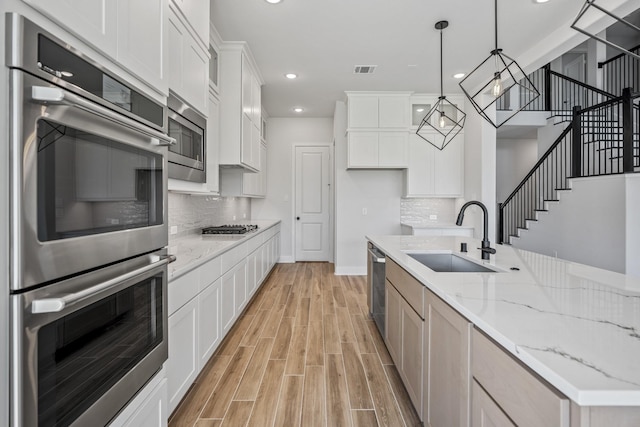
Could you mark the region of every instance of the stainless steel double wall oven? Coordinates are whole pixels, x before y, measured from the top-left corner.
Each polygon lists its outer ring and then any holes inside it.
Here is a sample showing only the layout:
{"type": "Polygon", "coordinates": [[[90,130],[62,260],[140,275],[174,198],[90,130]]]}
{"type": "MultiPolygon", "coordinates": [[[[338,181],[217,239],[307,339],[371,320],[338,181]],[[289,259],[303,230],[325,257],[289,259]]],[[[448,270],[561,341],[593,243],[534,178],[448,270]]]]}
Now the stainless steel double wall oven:
{"type": "Polygon", "coordinates": [[[107,425],[137,392],[159,371],[167,357],[167,176],[167,146],[174,141],[166,135],[168,109],[69,45],[18,14],[6,14],[7,51],[6,66],[10,68],[11,230],[10,292],[11,306],[11,421],[13,426],[107,425]]]}

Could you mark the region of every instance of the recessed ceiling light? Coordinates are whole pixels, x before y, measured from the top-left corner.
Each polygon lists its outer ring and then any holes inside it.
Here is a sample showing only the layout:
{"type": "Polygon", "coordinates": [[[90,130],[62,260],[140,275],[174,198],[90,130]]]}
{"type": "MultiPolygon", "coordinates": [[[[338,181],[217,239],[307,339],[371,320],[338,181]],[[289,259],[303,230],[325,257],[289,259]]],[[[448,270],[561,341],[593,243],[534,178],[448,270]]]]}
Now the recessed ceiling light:
{"type": "Polygon", "coordinates": [[[293,109],[294,112],[299,113],[303,112],[304,110],[303,108],[297,107],[293,109]]]}
{"type": "Polygon", "coordinates": [[[458,79],[463,78],[465,75],[465,73],[457,73],[453,75],[453,78],[458,79]]]}
{"type": "Polygon", "coordinates": [[[283,0],[265,0],[269,3],[272,4],[276,4],[281,2],[283,0]]]}
{"type": "Polygon", "coordinates": [[[550,0],[533,0],[535,4],[536,3],[545,3],[549,1],[550,0]]]}
{"type": "Polygon", "coordinates": [[[293,73],[289,73],[285,74],[285,77],[289,79],[296,79],[298,77],[297,74],[293,73]]]}
{"type": "Polygon", "coordinates": [[[423,112],[424,110],[424,108],[418,108],[417,107],[416,112],[423,112]]]}

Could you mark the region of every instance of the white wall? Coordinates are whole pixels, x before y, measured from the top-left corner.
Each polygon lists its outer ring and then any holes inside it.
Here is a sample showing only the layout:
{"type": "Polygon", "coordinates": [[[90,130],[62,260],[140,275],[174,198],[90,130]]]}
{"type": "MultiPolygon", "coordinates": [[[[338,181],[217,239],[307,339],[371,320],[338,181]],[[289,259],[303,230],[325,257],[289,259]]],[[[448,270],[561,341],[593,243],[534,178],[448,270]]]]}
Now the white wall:
{"type": "Polygon", "coordinates": [[[569,123],[562,123],[554,124],[554,120],[550,119],[547,125],[538,129],[537,133],[538,147],[538,152],[537,157],[541,158],[550,147],[557,139],[569,123]]]}
{"type": "MultiPolygon", "coordinates": [[[[493,245],[496,241],[496,155],[496,129],[484,119],[470,105],[466,108],[465,137],[465,195],[464,200],[458,200],[458,204],[465,201],[478,200],[486,205],[489,215],[489,239],[493,245]]],[[[464,224],[475,226],[475,238],[482,238],[483,224],[482,212],[477,206],[471,206],[465,213],[464,224]]],[[[488,114],[495,114],[495,109],[488,114]]]]}
{"type": "Polygon", "coordinates": [[[335,263],[336,274],[366,274],[366,244],[365,235],[377,235],[400,234],[400,197],[402,190],[402,170],[347,170],[347,140],[345,134],[347,126],[347,111],[345,102],[337,102],[334,117],[336,194],[335,263]],[[362,214],[362,208],[367,208],[367,215],[362,214]]]}
{"type": "Polygon", "coordinates": [[[316,144],[331,144],[333,140],[333,122],[331,118],[269,118],[267,124],[267,193],[265,199],[253,199],[251,209],[253,219],[281,219],[281,257],[280,262],[294,262],[294,235],[293,204],[294,200],[293,173],[294,166],[293,149],[295,144],[311,145],[316,144]]]}
{"type": "Polygon", "coordinates": [[[497,160],[496,185],[496,197],[498,202],[504,202],[505,200],[531,169],[538,159],[538,143],[537,139],[498,139],[496,149],[497,160]]]}
{"type": "Polygon", "coordinates": [[[539,213],[537,222],[529,222],[529,230],[521,230],[521,237],[512,239],[512,244],[516,247],[568,260],[623,273],[626,271],[627,253],[636,255],[633,259],[636,263],[640,254],[637,242],[640,238],[639,227],[632,223],[637,222],[637,211],[630,211],[631,207],[640,208],[640,196],[632,197],[634,206],[625,204],[625,197],[632,192],[638,193],[640,186],[640,179],[632,177],[635,187],[626,189],[627,178],[623,175],[612,176],[582,178],[571,180],[572,191],[560,192],[560,202],[551,204],[548,213],[539,213]],[[626,230],[626,224],[631,224],[630,230],[626,230]]]}
{"type": "Polygon", "coordinates": [[[626,177],[626,265],[626,273],[640,278],[640,221],[638,221],[638,212],[640,212],[640,174],[628,174],[626,177]]]}

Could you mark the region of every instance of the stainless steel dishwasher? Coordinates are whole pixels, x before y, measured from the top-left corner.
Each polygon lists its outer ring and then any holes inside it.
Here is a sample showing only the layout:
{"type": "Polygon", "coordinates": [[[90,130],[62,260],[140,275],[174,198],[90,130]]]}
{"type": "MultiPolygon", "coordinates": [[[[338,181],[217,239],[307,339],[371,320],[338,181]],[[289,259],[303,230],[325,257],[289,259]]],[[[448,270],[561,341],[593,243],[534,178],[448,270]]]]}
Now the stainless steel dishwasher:
{"type": "Polygon", "coordinates": [[[369,311],[371,316],[375,322],[383,338],[384,337],[385,329],[385,254],[376,247],[370,241],[368,244],[368,297],[369,311]]]}

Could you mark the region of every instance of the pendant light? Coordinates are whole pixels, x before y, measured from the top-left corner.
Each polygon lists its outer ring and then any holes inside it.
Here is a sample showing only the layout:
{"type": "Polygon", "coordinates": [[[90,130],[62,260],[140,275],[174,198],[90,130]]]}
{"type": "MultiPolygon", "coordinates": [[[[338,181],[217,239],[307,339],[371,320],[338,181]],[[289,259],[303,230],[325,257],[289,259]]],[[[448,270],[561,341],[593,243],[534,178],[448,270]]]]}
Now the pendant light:
{"type": "Polygon", "coordinates": [[[636,36],[640,36],[640,27],[639,27],[624,19],[617,16],[600,6],[595,4],[595,0],[587,0],[585,2],[571,26],[575,30],[589,37],[599,41],[632,57],[640,60],[640,55],[639,55],[612,42],[589,32],[578,25],[578,23],[591,7],[614,19],[618,22],[626,26],[627,29],[631,29],[636,36]]]}
{"type": "Polygon", "coordinates": [[[535,100],[540,94],[530,79],[524,72],[515,60],[506,55],[498,46],[497,0],[495,0],[495,49],[491,51],[489,56],[459,83],[462,90],[478,113],[497,129],[535,100]],[[504,105],[508,104],[508,109],[506,113],[502,113],[494,118],[489,116],[488,110],[499,101],[504,105]],[[484,105],[486,100],[483,96],[490,95],[489,101],[484,105]],[[518,89],[512,95],[511,90],[514,86],[518,89]]]}
{"type": "Polygon", "coordinates": [[[416,134],[426,141],[430,143],[440,150],[444,149],[463,128],[466,116],[464,112],[447,100],[443,92],[443,39],[442,30],[448,27],[448,21],[440,21],[435,24],[435,29],[440,30],[440,96],[437,102],[429,111],[422,120],[416,132],[416,134]]]}

